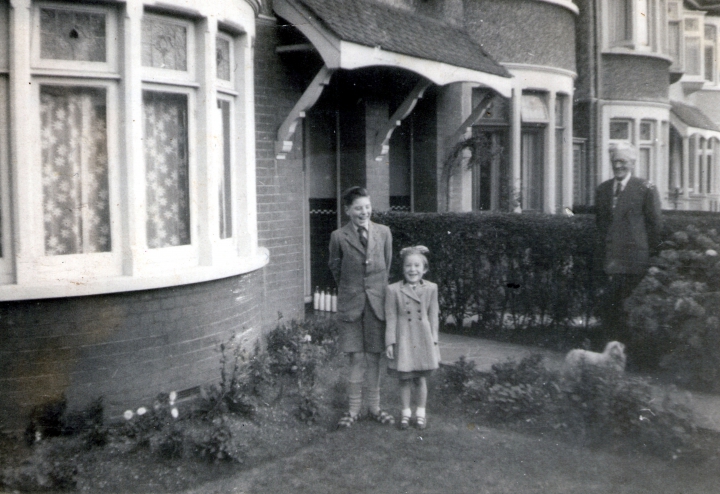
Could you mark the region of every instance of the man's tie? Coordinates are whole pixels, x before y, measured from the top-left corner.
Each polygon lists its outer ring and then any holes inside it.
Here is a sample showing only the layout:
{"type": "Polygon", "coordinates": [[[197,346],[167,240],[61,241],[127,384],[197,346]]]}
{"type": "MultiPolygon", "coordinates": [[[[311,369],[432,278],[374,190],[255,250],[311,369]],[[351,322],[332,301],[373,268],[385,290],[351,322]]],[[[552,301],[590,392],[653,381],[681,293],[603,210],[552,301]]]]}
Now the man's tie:
{"type": "Polygon", "coordinates": [[[364,226],[360,226],[359,225],[358,230],[359,239],[364,248],[367,249],[368,241],[367,234],[367,230],[364,226]]]}
{"type": "Polygon", "coordinates": [[[615,186],[612,205],[613,209],[616,207],[618,200],[620,194],[622,190],[622,182],[617,180],[615,182],[615,186]]]}

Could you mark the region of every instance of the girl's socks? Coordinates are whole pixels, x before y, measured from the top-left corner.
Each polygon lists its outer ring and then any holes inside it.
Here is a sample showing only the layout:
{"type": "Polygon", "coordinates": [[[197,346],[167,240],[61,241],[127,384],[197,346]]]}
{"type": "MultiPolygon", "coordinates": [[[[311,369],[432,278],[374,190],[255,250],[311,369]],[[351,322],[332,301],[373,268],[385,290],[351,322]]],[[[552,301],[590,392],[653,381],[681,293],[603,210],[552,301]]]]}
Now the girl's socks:
{"type": "Polygon", "coordinates": [[[356,382],[350,381],[348,384],[349,410],[350,415],[354,417],[359,414],[362,402],[362,387],[363,383],[362,381],[356,382]]]}
{"type": "Polygon", "coordinates": [[[411,417],[412,413],[410,408],[406,408],[408,409],[402,409],[401,413],[402,417],[411,417]]]}
{"type": "Polygon", "coordinates": [[[380,411],[380,391],[379,386],[370,386],[366,388],[367,392],[367,398],[368,410],[372,413],[377,415],[380,411]]]}
{"type": "Polygon", "coordinates": [[[424,418],[426,409],[423,407],[417,407],[416,412],[416,417],[420,417],[424,418]]]}

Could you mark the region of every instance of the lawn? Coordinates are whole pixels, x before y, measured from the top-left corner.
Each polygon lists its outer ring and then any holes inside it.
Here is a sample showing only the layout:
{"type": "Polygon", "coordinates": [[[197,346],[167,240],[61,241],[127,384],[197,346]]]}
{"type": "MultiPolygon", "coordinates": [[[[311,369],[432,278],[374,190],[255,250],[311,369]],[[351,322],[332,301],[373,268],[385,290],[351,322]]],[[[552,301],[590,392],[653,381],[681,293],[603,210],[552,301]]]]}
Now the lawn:
{"type": "MultiPolygon", "coordinates": [[[[188,453],[181,458],[162,458],[147,445],[140,445],[120,435],[111,435],[107,445],[89,450],[79,448],[73,436],[44,440],[30,448],[6,439],[0,449],[0,465],[18,465],[29,456],[28,472],[54,472],[53,468],[36,467],[43,462],[75,465],[73,489],[82,492],[121,493],[183,492],[200,494],[219,493],[409,493],[567,493],[586,492],[613,493],[701,493],[720,492],[720,443],[716,436],[704,438],[706,456],[669,460],[628,448],[628,444],[612,443],[592,448],[570,433],[543,433],[527,428],[483,421],[446,383],[444,370],[431,377],[427,430],[402,430],[364,420],[347,430],[336,430],[335,424],[343,409],[344,357],[336,356],[318,369],[316,422],[307,424],[296,417],[301,397],[288,384],[279,399],[258,400],[256,415],[251,419],[227,415],[223,420],[229,426],[239,446],[241,462],[210,462],[188,453]]],[[[395,414],[400,410],[397,381],[384,377],[383,406],[395,414]]],[[[207,422],[179,421],[188,433],[208,427],[207,422]]]]}

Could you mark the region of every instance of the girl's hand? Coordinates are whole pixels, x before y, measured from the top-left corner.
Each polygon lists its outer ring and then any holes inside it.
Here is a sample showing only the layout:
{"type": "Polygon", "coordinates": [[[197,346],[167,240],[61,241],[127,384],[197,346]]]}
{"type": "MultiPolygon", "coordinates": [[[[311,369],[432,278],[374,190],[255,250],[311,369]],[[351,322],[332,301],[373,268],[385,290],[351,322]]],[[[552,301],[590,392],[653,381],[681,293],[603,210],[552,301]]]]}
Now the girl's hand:
{"type": "Polygon", "coordinates": [[[386,355],[388,359],[393,360],[394,358],[394,345],[388,345],[386,349],[386,355]]]}

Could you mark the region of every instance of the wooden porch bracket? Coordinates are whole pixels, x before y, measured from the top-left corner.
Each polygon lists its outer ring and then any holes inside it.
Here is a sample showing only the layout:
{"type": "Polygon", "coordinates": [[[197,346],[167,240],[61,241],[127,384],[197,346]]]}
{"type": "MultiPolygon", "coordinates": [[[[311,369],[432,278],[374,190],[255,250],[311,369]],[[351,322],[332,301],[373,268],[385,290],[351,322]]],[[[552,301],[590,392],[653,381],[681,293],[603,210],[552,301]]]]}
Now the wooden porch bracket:
{"type": "Polygon", "coordinates": [[[275,149],[276,159],[285,159],[288,153],[292,150],[293,144],[293,137],[300,119],[306,117],[306,111],[310,109],[317,101],[325,88],[329,83],[334,70],[324,65],[319,71],[302,95],[281,125],[278,130],[275,145],[275,149]]]}
{"type": "Polygon", "coordinates": [[[376,135],[374,147],[374,155],[376,161],[381,161],[389,150],[389,141],[395,129],[401,125],[403,119],[407,117],[412,111],[416,105],[418,100],[423,97],[424,93],[433,82],[423,78],[412,90],[384,126],[376,135]]]}
{"type": "Polygon", "coordinates": [[[483,114],[485,113],[492,102],[494,95],[492,92],[487,92],[473,110],[469,116],[449,138],[447,142],[451,150],[470,129],[475,124],[479,121],[483,114]]]}

